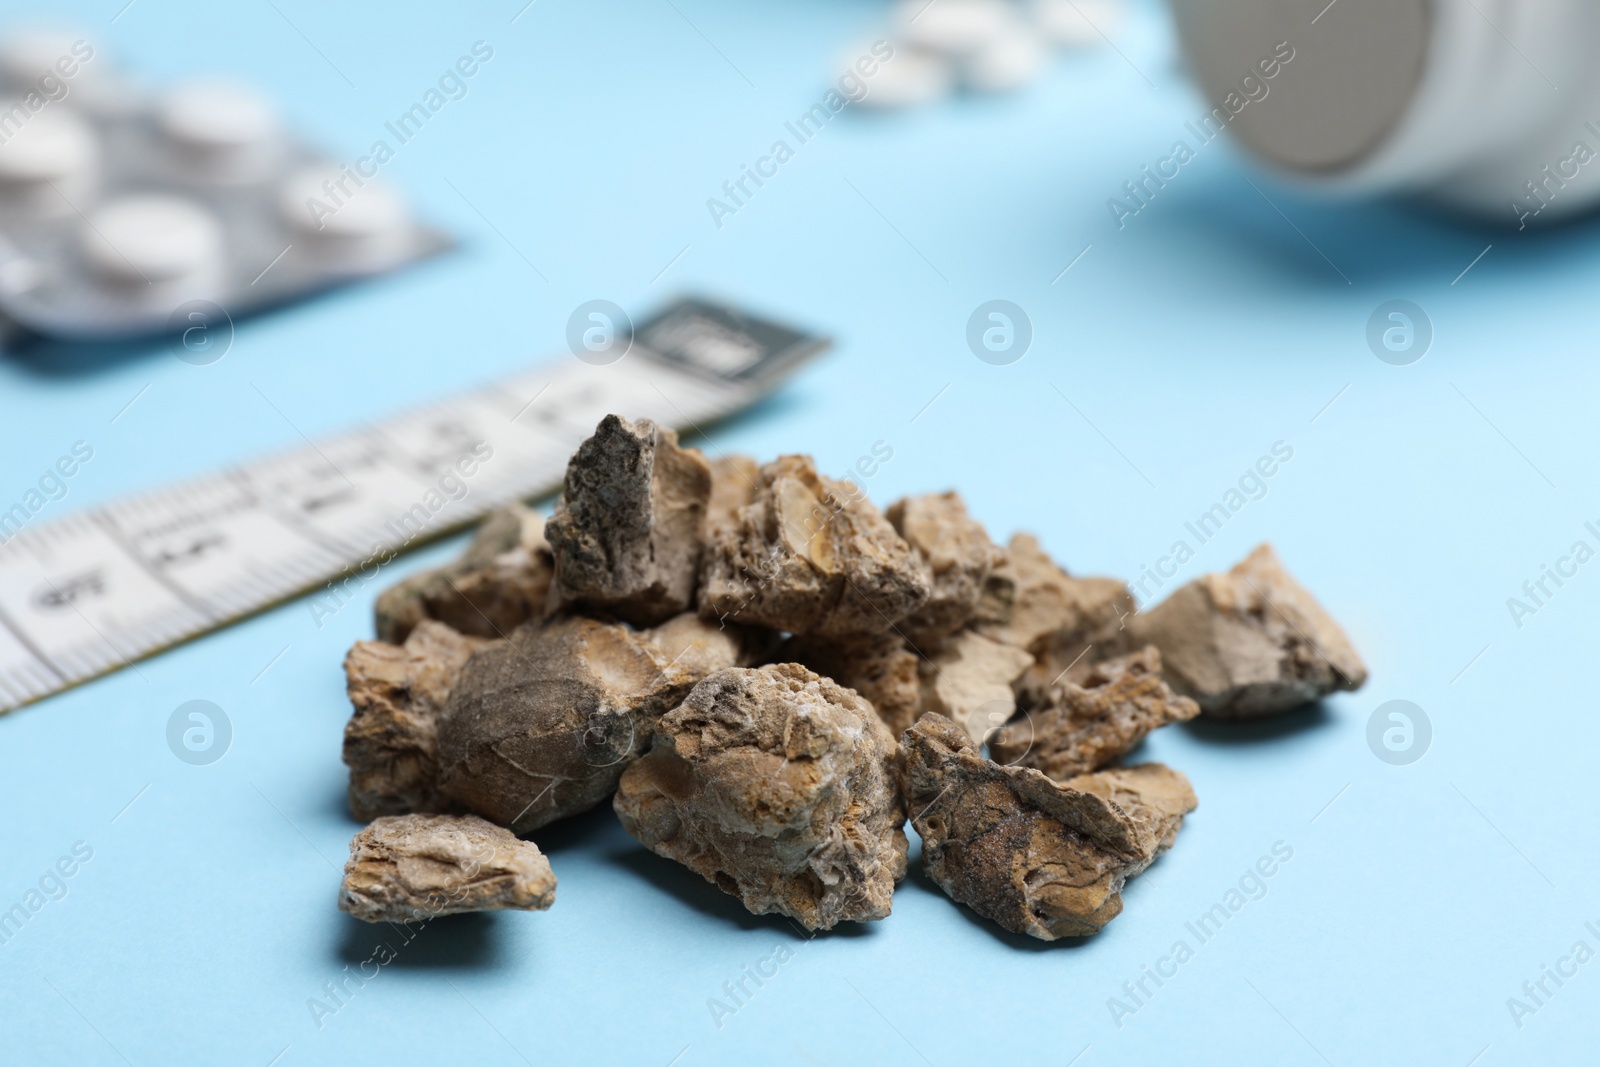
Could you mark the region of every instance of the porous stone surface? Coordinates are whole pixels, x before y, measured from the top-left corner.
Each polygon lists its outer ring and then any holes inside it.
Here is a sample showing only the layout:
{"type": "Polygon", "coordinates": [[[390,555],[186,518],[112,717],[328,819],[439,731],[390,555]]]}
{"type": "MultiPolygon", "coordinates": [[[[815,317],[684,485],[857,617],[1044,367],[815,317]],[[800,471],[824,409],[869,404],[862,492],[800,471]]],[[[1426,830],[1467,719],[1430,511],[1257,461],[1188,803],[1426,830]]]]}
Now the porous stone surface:
{"type": "Polygon", "coordinates": [[[1043,702],[1000,730],[989,742],[990,755],[1001,764],[1034,767],[1059,782],[1100,769],[1134,749],[1151,731],[1171,723],[1187,721],[1200,714],[1195,701],[1176,695],[1162,679],[1160,653],[1151,645],[1137,652],[1095,663],[1078,683],[1067,681],[1048,690],[1043,702]]]}
{"type": "Polygon", "coordinates": [[[829,929],[841,922],[875,920],[889,915],[894,884],[905,872],[904,810],[897,788],[897,745],[887,729],[862,697],[794,663],[726,670],[701,681],[679,707],[660,718],[651,750],[624,772],[613,804],[626,830],[658,854],[680,862],[741,901],[752,914],[782,913],[811,930],[829,929]]]}
{"type": "Polygon", "coordinates": [[[659,624],[693,606],[713,475],[701,453],[680,447],[675,432],[646,419],[633,422],[608,414],[569,461],[562,496],[545,530],[554,555],[556,597],[562,607],[605,612],[640,626],[659,624]]]}
{"type": "Polygon", "coordinates": [[[784,456],[763,466],[754,491],[732,521],[714,523],[708,534],[700,599],[700,612],[708,617],[794,633],[830,636],[886,631],[928,601],[929,580],[913,550],[856,486],[819,475],[809,456],[784,456]]]}
{"type": "Polygon", "coordinates": [[[1127,628],[1137,608],[1130,591],[1122,580],[1100,577],[1070,578],[1060,625],[1036,637],[1029,647],[1036,657],[1036,667],[1030,671],[1027,685],[1036,688],[1041,683],[1048,684],[1086,671],[1098,660],[1135,650],[1140,646],[1130,643],[1127,628]]]}
{"type": "Polygon", "coordinates": [[[922,862],[929,877],[951,897],[1008,930],[1046,940],[1095,934],[1121,911],[1124,884],[1171,846],[1184,817],[1197,803],[1186,777],[1159,764],[1114,769],[1057,783],[1033,768],[1005,767],[981,756],[967,733],[941,715],[927,715],[904,734],[904,791],[914,826],[923,840],[922,862]]]}
{"type": "Polygon", "coordinates": [[[344,731],[343,760],[350,769],[349,803],[353,816],[364,822],[380,816],[440,810],[441,802],[437,792],[437,723],[465,661],[485,640],[461,635],[442,623],[424,619],[412,629],[403,646],[382,642],[356,642],[345,658],[347,689],[354,711],[344,731]]]}
{"type": "Polygon", "coordinates": [[[899,634],[891,632],[836,639],[812,637],[791,638],[772,655],[775,662],[796,662],[855,691],[870,702],[880,718],[896,737],[912,724],[922,713],[922,685],[919,669],[920,657],[899,634]]]}
{"type": "Polygon", "coordinates": [[[685,612],[658,626],[641,631],[642,636],[658,648],[668,664],[699,678],[729,667],[752,665],[765,659],[779,643],[779,636],[770,631],[738,626],[705,619],[693,612],[685,612]]]}
{"type": "Polygon", "coordinates": [[[899,625],[903,633],[919,647],[961,630],[981,612],[987,619],[1005,615],[1012,586],[1008,581],[991,582],[994,571],[1008,559],[1005,550],[992,542],[983,526],[971,517],[960,495],[954,491],[905,498],[892,504],[884,515],[915,552],[929,578],[930,598],[899,625]]]}
{"type": "Polygon", "coordinates": [[[938,713],[958,723],[979,746],[1016,714],[1016,700],[1012,686],[1034,662],[1034,657],[1022,649],[967,629],[943,641],[918,663],[922,690],[921,711],[938,713]]]}
{"type": "Polygon", "coordinates": [[[1065,667],[1082,647],[1103,634],[1114,632],[1134,610],[1134,602],[1125,584],[1112,578],[1074,578],[1056,564],[1030,534],[1018,533],[1008,542],[1007,561],[996,570],[1002,580],[1009,580],[1014,587],[1010,615],[1001,623],[978,623],[976,628],[985,635],[1018,647],[1042,652],[1057,660],[1067,657],[1060,667],[1065,667]],[[1039,643],[1049,637],[1044,647],[1039,643]]]}
{"type": "Polygon", "coordinates": [[[548,862],[536,846],[474,815],[409,815],[381,817],[353,837],[339,895],[339,908],[366,922],[412,922],[452,914],[503,909],[546,910],[554,903],[557,882],[548,862]]]}
{"type": "MultiPolygon", "coordinates": [[[[487,645],[465,665],[450,697],[439,731],[440,790],[448,799],[520,834],[597,805],[612,792],[625,766],[646,748],[657,716],[681,702],[700,675],[691,656],[675,662],[651,637],[620,624],[575,617],[560,616],[518,629],[508,640],[487,645]]],[[[715,649],[707,649],[706,661],[719,663],[715,649]]]]}
{"type": "Polygon", "coordinates": [[[1182,587],[1156,607],[1129,620],[1128,633],[1133,642],[1155,644],[1161,651],[1164,675],[1173,688],[1195,700],[1207,715],[1230,719],[1259,717],[1288,711],[1337,691],[1358,689],[1365,682],[1368,671],[1343,630],[1302,585],[1289,575],[1271,546],[1263,543],[1228,572],[1203,576],[1182,587]]]}
{"type": "Polygon", "coordinates": [[[519,504],[488,514],[462,556],[453,563],[409,577],[381,593],[374,608],[377,638],[398,645],[424,619],[435,619],[466,635],[502,638],[521,623],[545,615],[552,576],[552,554],[543,534],[545,521],[536,511],[519,504]]]}

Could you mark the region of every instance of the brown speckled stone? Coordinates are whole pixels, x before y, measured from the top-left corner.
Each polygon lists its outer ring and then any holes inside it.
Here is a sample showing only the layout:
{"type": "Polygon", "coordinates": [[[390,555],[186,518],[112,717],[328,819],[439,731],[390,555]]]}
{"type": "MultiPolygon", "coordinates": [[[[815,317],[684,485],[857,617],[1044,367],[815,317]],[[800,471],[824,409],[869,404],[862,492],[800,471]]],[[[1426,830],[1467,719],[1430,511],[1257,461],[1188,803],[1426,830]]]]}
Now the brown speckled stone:
{"type": "Polygon", "coordinates": [[[1128,633],[1133,642],[1154,644],[1160,649],[1165,677],[1176,690],[1195,699],[1205,713],[1218,718],[1254,718],[1288,711],[1337,691],[1359,689],[1368,671],[1343,630],[1307,590],[1288,574],[1270,545],[1263,544],[1228,572],[1202,576],[1179,589],[1162,603],[1130,620],[1128,633]]]}
{"type": "Polygon", "coordinates": [[[922,711],[922,685],[919,673],[920,656],[895,632],[834,639],[810,637],[789,639],[773,655],[774,662],[796,662],[856,692],[869,701],[893,735],[897,737],[919,717],[922,711]]]}
{"type": "Polygon", "coordinates": [[[1013,536],[1006,549],[1007,559],[996,568],[996,574],[1010,586],[1010,610],[1002,621],[984,623],[978,628],[986,635],[1021,648],[1029,648],[1037,638],[1074,620],[1079,614],[1075,609],[1074,580],[1045,553],[1034,536],[1025,532],[1013,536]]]}
{"type": "Polygon", "coordinates": [[[897,745],[868,704],[858,695],[793,663],[754,669],[730,669],[700,682],[681,706],[660,718],[651,751],[625,771],[613,803],[626,830],[655,852],[683,864],[739,899],[754,914],[786,914],[811,930],[828,929],[841,922],[875,920],[889,915],[894,884],[905,872],[904,814],[896,783],[897,745]]]}
{"type": "Polygon", "coordinates": [[[644,418],[635,423],[608,414],[569,461],[562,496],[545,529],[554,556],[556,601],[564,608],[604,612],[638,625],[658,624],[693,607],[713,474],[700,452],[680,447],[675,432],[644,418]]]}
{"type": "Polygon", "coordinates": [[[536,512],[519,504],[488,514],[462,556],[450,564],[409,577],[381,593],[374,608],[377,638],[398,645],[424,619],[436,619],[465,635],[501,638],[523,622],[544,616],[552,577],[552,556],[543,532],[545,520],[536,512]]]}
{"type": "Polygon", "coordinates": [[[940,715],[925,716],[904,735],[904,790],[914,826],[923,840],[922,862],[929,877],[954,899],[1009,930],[1047,940],[1096,933],[1121,911],[1123,885],[1171,846],[1185,814],[1197,805],[1185,776],[1157,764],[1114,769],[1057,783],[1032,768],[1002,766],[982,756],[964,731],[940,715]]]}
{"type": "Polygon", "coordinates": [[[437,794],[437,723],[463,665],[484,640],[463,636],[442,623],[424,619],[412,629],[403,646],[380,642],[357,642],[345,659],[348,694],[354,709],[344,733],[343,760],[350,769],[349,802],[353,816],[365,822],[379,816],[440,810],[442,802],[437,794]]]}
{"type": "Polygon", "coordinates": [[[339,908],[366,922],[414,922],[451,914],[503,909],[546,910],[555,902],[556,879],[547,860],[532,842],[521,841],[509,832],[475,816],[415,815],[382,817],[353,837],[339,895],[339,908]]]}
{"type": "Polygon", "coordinates": [[[440,792],[466,808],[521,833],[593,807],[610,795],[626,764],[644,751],[658,716],[681,702],[707,665],[722,662],[714,644],[676,661],[645,632],[582,617],[558,617],[518,629],[507,641],[491,643],[467,663],[451,696],[439,730],[440,792]]]}
{"type": "Polygon", "coordinates": [[[1012,685],[1035,661],[1030,654],[1010,644],[993,639],[973,630],[965,630],[943,641],[928,653],[928,658],[919,663],[923,694],[921,705],[922,711],[940,713],[963,727],[976,744],[982,745],[991,735],[1014,716],[1016,703],[1012,685]]]}
{"type": "Polygon", "coordinates": [[[960,495],[952,491],[905,498],[891,505],[885,513],[890,523],[916,553],[928,575],[931,592],[929,599],[899,625],[902,632],[916,645],[926,651],[927,645],[962,629],[981,612],[991,617],[997,610],[985,603],[988,596],[1002,603],[1011,595],[997,592],[991,576],[1007,559],[1006,551],[993,543],[982,525],[971,517],[960,495]]]}
{"type": "Polygon", "coordinates": [[[737,524],[739,509],[748,503],[756,491],[760,476],[760,464],[749,456],[733,453],[708,458],[712,480],[711,491],[707,509],[707,528],[737,524]]]}
{"type": "Polygon", "coordinates": [[[809,456],[784,456],[762,467],[755,491],[737,513],[737,520],[715,522],[709,530],[699,608],[706,617],[795,633],[831,636],[886,631],[928,601],[929,579],[912,549],[856,486],[819,475],[809,456]]]}
{"type": "Polygon", "coordinates": [[[1060,781],[1100,769],[1135,748],[1151,731],[1171,723],[1187,721],[1200,714],[1196,702],[1176,695],[1162,679],[1160,653],[1151,645],[1138,652],[1096,663],[1083,676],[1080,683],[1065,681],[1048,691],[1043,702],[1001,730],[990,740],[990,753],[998,763],[1033,767],[1060,781]]]}

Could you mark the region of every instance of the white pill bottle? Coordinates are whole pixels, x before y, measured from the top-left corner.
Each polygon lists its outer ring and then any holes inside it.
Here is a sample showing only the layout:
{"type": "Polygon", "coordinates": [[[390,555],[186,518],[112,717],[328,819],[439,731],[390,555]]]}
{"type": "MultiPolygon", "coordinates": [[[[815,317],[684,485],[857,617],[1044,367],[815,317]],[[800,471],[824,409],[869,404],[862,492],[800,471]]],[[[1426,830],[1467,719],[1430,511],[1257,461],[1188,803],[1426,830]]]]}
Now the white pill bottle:
{"type": "Polygon", "coordinates": [[[1414,194],[1518,228],[1555,221],[1600,206],[1600,0],[1194,0],[1169,0],[1189,67],[1210,105],[1221,110],[1238,141],[1274,171],[1314,188],[1345,195],[1414,194]],[[1286,44],[1294,58],[1279,69],[1261,67],[1286,44]],[[1260,76],[1261,69],[1276,69],[1270,82],[1260,76]]]}

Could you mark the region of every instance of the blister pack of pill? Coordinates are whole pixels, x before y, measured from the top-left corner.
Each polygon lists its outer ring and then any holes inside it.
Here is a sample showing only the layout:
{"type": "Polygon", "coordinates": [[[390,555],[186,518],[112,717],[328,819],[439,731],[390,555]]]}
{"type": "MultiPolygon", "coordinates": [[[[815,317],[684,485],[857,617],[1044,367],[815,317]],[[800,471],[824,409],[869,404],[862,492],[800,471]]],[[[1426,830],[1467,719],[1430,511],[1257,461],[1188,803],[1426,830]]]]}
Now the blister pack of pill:
{"type": "Polygon", "coordinates": [[[118,70],[102,47],[73,34],[23,33],[0,40],[0,316],[12,330],[61,338],[107,340],[183,330],[220,313],[232,318],[405,266],[450,247],[449,235],[415,221],[404,198],[370,168],[344,164],[316,151],[287,127],[271,101],[247,86],[221,81],[196,81],[151,89],[118,70]]]}

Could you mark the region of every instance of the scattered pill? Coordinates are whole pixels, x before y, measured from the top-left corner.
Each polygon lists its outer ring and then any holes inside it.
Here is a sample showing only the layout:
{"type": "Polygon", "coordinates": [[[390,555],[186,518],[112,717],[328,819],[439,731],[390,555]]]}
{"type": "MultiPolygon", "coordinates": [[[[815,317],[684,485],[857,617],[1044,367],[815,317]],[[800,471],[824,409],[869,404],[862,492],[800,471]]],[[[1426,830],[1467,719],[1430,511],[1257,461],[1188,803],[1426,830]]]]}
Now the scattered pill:
{"type": "Polygon", "coordinates": [[[900,0],[891,11],[889,40],[895,52],[874,75],[867,95],[855,102],[862,107],[885,109],[916,106],[946,95],[958,87],[974,93],[999,93],[1017,90],[1041,75],[1053,47],[1078,48],[1102,43],[1121,26],[1127,0],[900,0]]]}
{"type": "Polygon", "coordinates": [[[1055,43],[1064,47],[1079,47],[1100,44],[1120,27],[1124,12],[1124,0],[1033,0],[1032,7],[1033,20],[1043,34],[1055,43]]]}
{"type": "Polygon", "coordinates": [[[1046,50],[1036,34],[1022,30],[1008,33],[962,59],[959,67],[962,84],[972,91],[984,93],[1005,92],[1015,90],[1032,81],[1042,72],[1046,59],[1046,50]]]}
{"type": "Polygon", "coordinates": [[[897,31],[905,41],[917,47],[952,56],[966,55],[981,49],[1000,38],[1015,27],[1018,20],[1015,8],[1002,0],[905,0],[896,7],[894,15],[897,31]]]}
{"type": "Polygon", "coordinates": [[[868,94],[859,100],[858,106],[881,109],[903,108],[927,103],[949,94],[954,86],[954,73],[950,62],[943,56],[901,46],[896,51],[894,59],[882,66],[870,81],[868,94]]]}

